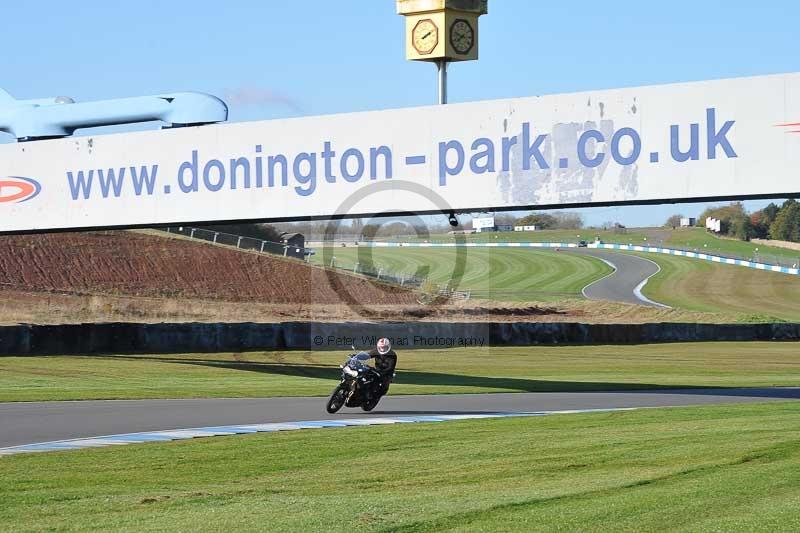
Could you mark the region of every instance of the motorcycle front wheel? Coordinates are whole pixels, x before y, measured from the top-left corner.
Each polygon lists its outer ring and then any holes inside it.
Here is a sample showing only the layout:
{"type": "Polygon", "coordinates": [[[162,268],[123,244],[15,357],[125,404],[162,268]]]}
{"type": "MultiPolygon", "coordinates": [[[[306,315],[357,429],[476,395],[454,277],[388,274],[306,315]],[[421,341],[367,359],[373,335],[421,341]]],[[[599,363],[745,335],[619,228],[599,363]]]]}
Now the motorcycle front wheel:
{"type": "Polygon", "coordinates": [[[326,409],[328,413],[333,414],[337,412],[342,408],[345,403],[346,399],[346,394],[344,388],[340,385],[335,388],[328,401],[326,405],[326,409]]]}

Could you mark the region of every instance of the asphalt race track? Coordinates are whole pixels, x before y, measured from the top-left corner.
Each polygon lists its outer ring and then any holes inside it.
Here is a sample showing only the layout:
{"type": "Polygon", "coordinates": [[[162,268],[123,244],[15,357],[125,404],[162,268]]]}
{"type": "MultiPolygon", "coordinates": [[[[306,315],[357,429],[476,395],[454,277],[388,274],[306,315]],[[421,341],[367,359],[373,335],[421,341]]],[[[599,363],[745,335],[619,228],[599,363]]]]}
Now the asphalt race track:
{"type": "Polygon", "coordinates": [[[594,300],[604,300],[659,307],[667,307],[662,304],[647,299],[640,291],[648,279],[660,271],[660,267],[652,261],[638,256],[590,248],[577,248],[566,250],[570,253],[578,253],[595,257],[602,260],[614,268],[613,273],[585,287],[582,292],[586,298],[594,300]]]}
{"type": "Polygon", "coordinates": [[[699,405],[800,399],[800,388],[731,389],[685,389],[642,391],[484,394],[411,396],[389,396],[382,401],[373,413],[365,413],[359,409],[344,409],[335,415],[329,415],[324,411],[325,398],[292,398],[100,401],[0,403],[0,448],[51,441],[146,431],[166,430],[226,425],[302,421],[356,417],[419,415],[451,415],[502,412],[518,412],[699,405]]]}

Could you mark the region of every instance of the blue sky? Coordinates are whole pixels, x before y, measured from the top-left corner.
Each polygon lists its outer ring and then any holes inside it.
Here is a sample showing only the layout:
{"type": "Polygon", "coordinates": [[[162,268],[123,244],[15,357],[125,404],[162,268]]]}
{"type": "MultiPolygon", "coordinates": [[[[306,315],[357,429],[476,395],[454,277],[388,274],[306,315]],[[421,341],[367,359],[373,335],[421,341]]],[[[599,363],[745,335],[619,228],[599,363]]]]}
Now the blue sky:
{"type": "MultiPolygon", "coordinates": [[[[435,68],[430,65],[404,61],[403,18],[395,14],[395,0],[345,0],[337,2],[318,0],[213,2],[200,0],[116,2],[85,0],[74,2],[30,0],[4,3],[0,25],[5,50],[0,55],[0,86],[19,98],[67,95],[86,100],[198,89],[228,98],[233,121],[358,111],[432,104],[436,96],[435,68]]],[[[777,0],[768,2],[706,0],[658,2],[619,0],[604,3],[583,1],[543,2],[527,0],[490,0],[490,14],[481,19],[481,60],[452,66],[450,74],[450,100],[456,102],[798,71],[800,66],[797,40],[800,1],[777,0]]],[[[631,226],[658,223],[675,211],[696,215],[703,206],[650,206],[583,210],[589,224],[617,219],[631,226]]],[[[748,202],[752,209],[766,202],[748,202]]]]}

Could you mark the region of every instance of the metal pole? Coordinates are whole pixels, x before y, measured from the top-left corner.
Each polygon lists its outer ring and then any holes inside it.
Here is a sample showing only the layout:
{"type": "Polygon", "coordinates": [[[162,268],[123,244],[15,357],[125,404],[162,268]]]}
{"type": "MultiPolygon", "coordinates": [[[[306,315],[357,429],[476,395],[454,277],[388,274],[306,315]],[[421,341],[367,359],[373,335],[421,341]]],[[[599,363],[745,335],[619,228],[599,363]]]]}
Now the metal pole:
{"type": "Polygon", "coordinates": [[[439,105],[447,104],[447,73],[448,61],[444,59],[437,61],[438,79],[438,101],[439,105]]]}

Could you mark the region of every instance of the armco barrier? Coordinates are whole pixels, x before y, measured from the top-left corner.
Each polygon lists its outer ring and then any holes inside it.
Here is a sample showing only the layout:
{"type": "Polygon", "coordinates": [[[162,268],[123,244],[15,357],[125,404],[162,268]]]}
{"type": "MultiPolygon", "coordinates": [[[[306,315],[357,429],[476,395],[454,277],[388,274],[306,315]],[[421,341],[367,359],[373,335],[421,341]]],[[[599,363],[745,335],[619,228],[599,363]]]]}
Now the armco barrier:
{"type": "Polygon", "coordinates": [[[283,323],[238,323],[216,324],[194,323],[167,324],[110,323],[65,325],[21,325],[0,327],[0,355],[37,355],[232,352],[268,350],[349,350],[351,345],[361,348],[369,346],[380,336],[390,337],[398,350],[410,349],[575,344],[631,344],[712,341],[800,341],[800,324],[703,324],[681,323],[641,324],[518,323],[505,322],[497,323],[330,323],[287,322],[283,323]]]}
{"type": "MultiPolygon", "coordinates": [[[[587,246],[588,248],[630,251],[688,257],[712,262],[739,266],[794,275],[800,275],[800,268],[792,268],[745,260],[691,251],[657,247],[610,243],[592,243],[587,246]]],[[[572,243],[538,242],[512,242],[490,243],[404,243],[374,242],[366,245],[374,247],[396,247],[449,248],[460,246],[471,248],[577,248],[578,244],[572,243]]]]}

